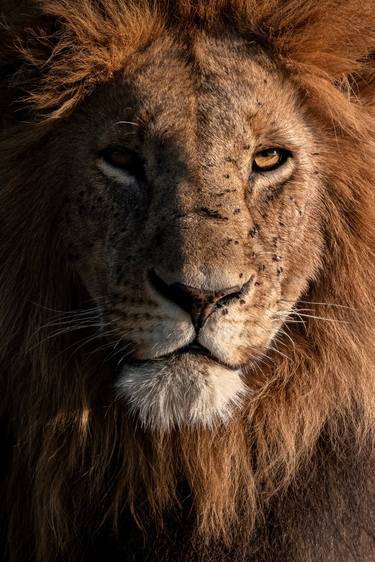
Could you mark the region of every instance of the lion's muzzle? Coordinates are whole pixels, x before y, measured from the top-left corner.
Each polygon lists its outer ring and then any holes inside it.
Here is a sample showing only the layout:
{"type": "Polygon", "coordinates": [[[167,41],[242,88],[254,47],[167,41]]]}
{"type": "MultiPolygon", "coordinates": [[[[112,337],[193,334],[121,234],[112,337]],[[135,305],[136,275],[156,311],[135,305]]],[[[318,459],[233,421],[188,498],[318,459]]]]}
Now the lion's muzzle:
{"type": "Polygon", "coordinates": [[[254,281],[254,273],[244,284],[229,287],[225,287],[215,290],[207,290],[179,283],[167,283],[159,276],[155,270],[150,271],[149,280],[153,287],[162,295],[166,298],[175,303],[181,308],[189,313],[197,334],[214,311],[222,309],[233,301],[239,300],[247,295],[254,281]]]}

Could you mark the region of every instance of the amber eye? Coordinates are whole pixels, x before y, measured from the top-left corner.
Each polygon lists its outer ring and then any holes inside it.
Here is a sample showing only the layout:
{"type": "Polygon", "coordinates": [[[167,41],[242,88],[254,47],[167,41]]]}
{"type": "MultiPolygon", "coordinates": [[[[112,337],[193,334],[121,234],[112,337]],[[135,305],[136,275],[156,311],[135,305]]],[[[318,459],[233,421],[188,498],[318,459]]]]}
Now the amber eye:
{"type": "Polygon", "coordinates": [[[107,148],[102,154],[103,159],[108,163],[114,166],[121,168],[128,168],[133,162],[136,156],[130,151],[125,150],[118,148],[107,148]]]}
{"type": "Polygon", "coordinates": [[[110,165],[140,178],[144,178],[144,167],[141,158],[134,152],[121,147],[109,147],[101,151],[100,156],[103,160],[105,162],[110,165]]]}
{"type": "Polygon", "coordinates": [[[255,154],[253,162],[253,171],[258,172],[264,172],[271,171],[277,168],[286,162],[290,155],[290,154],[287,150],[278,148],[270,148],[261,151],[255,154]]]}

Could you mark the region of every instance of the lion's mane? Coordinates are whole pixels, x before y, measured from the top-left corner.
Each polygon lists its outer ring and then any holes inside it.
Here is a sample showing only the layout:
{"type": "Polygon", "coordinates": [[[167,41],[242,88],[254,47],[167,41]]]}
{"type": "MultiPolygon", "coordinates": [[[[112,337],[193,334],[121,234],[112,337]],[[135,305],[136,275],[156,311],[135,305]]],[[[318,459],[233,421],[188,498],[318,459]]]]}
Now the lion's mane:
{"type": "MultiPolygon", "coordinates": [[[[17,18],[12,0],[0,2],[4,15],[0,53],[3,133],[1,139],[0,180],[0,352],[2,440],[1,467],[8,482],[1,495],[9,560],[82,560],[83,552],[105,531],[127,535],[127,529],[178,528],[179,520],[199,552],[214,540],[239,558],[251,544],[256,560],[272,559],[274,541],[281,555],[287,544],[308,561],[313,543],[322,560],[333,560],[329,536],[323,521],[339,521],[351,511],[359,526],[369,533],[374,523],[374,486],[369,484],[374,466],[371,448],[375,427],[375,253],[375,146],[374,91],[375,13],[372,0],[288,0],[176,0],[172,1],[76,0],[21,2],[17,18]],[[148,434],[125,416],[123,406],[100,391],[110,375],[94,357],[72,352],[75,335],[51,337],[50,323],[58,311],[77,309],[83,297],[77,279],[68,273],[55,227],[60,194],[50,194],[53,163],[43,149],[48,136],[98,84],[108,80],[124,65],[129,54],[162,33],[177,32],[181,26],[192,34],[196,28],[212,33],[227,25],[270,51],[302,94],[312,119],[321,125],[322,141],[319,168],[326,190],[324,223],[325,253],[319,276],[304,297],[311,319],[287,326],[291,337],[272,365],[257,372],[247,406],[226,426],[210,431],[189,430],[167,434],[148,434]],[[352,484],[356,473],[358,489],[352,484]]],[[[357,544],[341,541],[342,560],[348,560],[357,544]]],[[[342,523],[350,539],[353,520],[342,523]]]]}

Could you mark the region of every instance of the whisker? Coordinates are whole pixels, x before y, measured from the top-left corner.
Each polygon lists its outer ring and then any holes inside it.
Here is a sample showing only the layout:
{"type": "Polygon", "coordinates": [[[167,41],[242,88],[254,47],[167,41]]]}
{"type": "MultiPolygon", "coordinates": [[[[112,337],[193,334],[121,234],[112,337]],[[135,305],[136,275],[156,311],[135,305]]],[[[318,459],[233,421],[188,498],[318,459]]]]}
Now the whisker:
{"type": "Polygon", "coordinates": [[[99,319],[97,314],[93,315],[79,316],[67,320],[63,320],[57,321],[59,320],[52,321],[41,325],[35,333],[36,334],[44,329],[62,326],[73,326],[83,321],[85,322],[89,322],[91,317],[93,321],[99,319]]]}
{"type": "Polygon", "coordinates": [[[272,360],[266,353],[262,352],[258,355],[258,356],[253,359],[251,364],[250,367],[252,366],[259,367],[262,365],[267,367],[273,364],[272,360]]]}
{"type": "Polygon", "coordinates": [[[68,334],[75,331],[91,328],[101,328],[104,326],[110,324],[105,324],[101,322],[90,322],[90,323],[71,325],[71,324],[64,327],[51,333],[45,338],[37,343],[41,344],[48,340],[59,336],[64,334],[68,334]]]}
{"type": "Polygon", "coordinates": [[[271,346],[269,348],[270,351],[273,351],[285,358],[289,360],[290,362],[291,360],[291,358],[290,357],[279,350],[278,349],[271,346]]]}
{"type": "Polygon", "coordinates": [[[296,304],[300,303],[305,304],[317,305],[322,306],[329,306],[348,309],[351,310],[355,310],[353,307],[346,305],[334,303],[320,302],[303,300],[299,300],[295,301],[286,299],[279,299],[281,300],[277,302],[282,302],[296,304]]]}
{"type": "MultiPolygon", "coordinates": [[[[111,338],[118,332],[117,328],[112,328],[114,329],[103,331],[98,331],[95,335],[91,335],[84,339],[79,342],[75,342],[63,350],[63,353],[65,353],[76,346],[79,346],[74,349],[72,353],[68,359],[68,362],[71,361],[72,357],[81,349],[90,343],[96,340],[102,341],[107,338],[111,338]]],[[[108,344],[102,344],[106,347],[112,347],[112,344],[109,340],[108,344]]],[[[98,352],[98,348],[90,352],[90,356],[98,352]]]]}
{"type": "Polygon", "coordinates": [[[294,314],[298,314],[296,315],[303,318],[310,318],[312,319],[325,321],[333,323],[349,324],[351,322],[349,322],[345,320],[322,317],[322,316],[311,315],[303,313],[297,313],[295,310],[294,314]]]}
{"type": "Polygon", "coordinates": [[[291,336],[283,329],[281,328],[279,331],[282,335],[288,338],[288,339],[291,343],[293,347],[294,350],[295,348],[295,343],[291,336]]]}
{"type": "Polygon", "coordinates": [[[117,355],[121,355],[120,359],[118,361],[116,366],[119,367],[124,360],[131,354],[132,350],[132,345],[133,344],[129,343],[124,346],[111,355],[108,360],[110,360],[117,356],[117,355]]]}

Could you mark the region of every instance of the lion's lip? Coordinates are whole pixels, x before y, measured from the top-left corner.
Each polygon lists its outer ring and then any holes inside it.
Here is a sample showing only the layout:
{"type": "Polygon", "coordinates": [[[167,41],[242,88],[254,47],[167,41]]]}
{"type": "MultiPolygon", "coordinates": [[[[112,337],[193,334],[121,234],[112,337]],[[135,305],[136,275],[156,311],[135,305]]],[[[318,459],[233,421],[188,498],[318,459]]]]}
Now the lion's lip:
{"type": "Polygon", "coordinates": [[[181,356],[187,355],[191,355],[205,357],[210,361],[232,371],[238,371],[242,367],[238,365],[231,365],[222,361],[214,355],[206,348],[197,341],[195,339],[193,342],[170,353],[153,358],[136,359],[131,357],[131,355],[127,357],[126,363],[135,365],[138,364],[140,365],[146,363],[155,363],[181,356]]]}
{"type": "Polygon", "coordinates": [[[173,353],[179,355],[189,353],[196,355],[203,355],[210,358],[214,358],[213,357],[210,351],[199,343],[200,342],[195,341],[179,349],[175,352],[173,353]]]}
{"type": "Polygon", "coordinates": [[[163,356],[156,359],[156,361],[184,355],[190,355],[206,357],[207,359],[224,367],[229,370],[238,371],[240,367],[238,366],[231,365],[222,361],[214,355],[206,348],[197,341],[195,340],[187,345],[180,348],[169,354],[163,356]]]}

